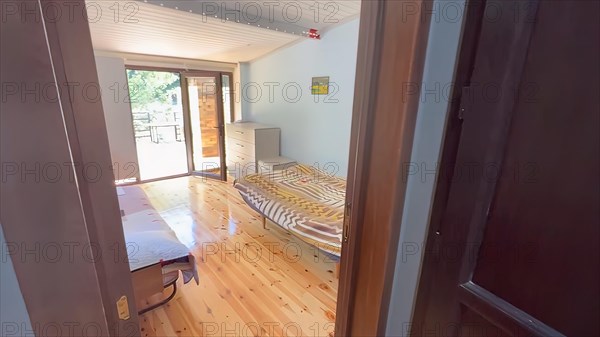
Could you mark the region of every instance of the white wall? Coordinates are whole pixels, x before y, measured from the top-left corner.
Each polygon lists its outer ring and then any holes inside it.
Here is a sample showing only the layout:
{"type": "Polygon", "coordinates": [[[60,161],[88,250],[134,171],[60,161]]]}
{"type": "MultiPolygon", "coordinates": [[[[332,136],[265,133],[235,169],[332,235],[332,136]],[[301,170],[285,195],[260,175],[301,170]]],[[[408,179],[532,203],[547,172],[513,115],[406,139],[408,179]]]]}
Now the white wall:
{"type": "MultiPolygon", "coordinates": [[[[425,174],[424,169],[433,170],[439,161],[449,105],[447,94],[442,89],[453,81],[462,29],[462,20],[446,19],[443,16],[441,20],[432,20],[427,48],[420,105],[418,112],[411,162],[421,167],[418,172],[409,176],[404,207],[403,216],[388,318],[386,336],[408,336],[411,322],[424,251],[424,244],[426,238],[437,177],[429,172],[425,174]],[[441,89],[426,93],[423,88],[431,89],[436,87],[437,83],[441,89]]],[[[435,0],[434,7],[442,3],[453,8],[464,8],[464,0],[435,0]]]]}
{"type": "Polygon", "coordinates": [[[12,262],[8,247],[5,240],[1,224],[0,225],[0,336],[22,336],[33,333],[28,312],[25,305],[24,301],[12,262]]]}
{"type": "Polygon", "coordinates": [[[281,154],[310,165],[318,164],[321,168],[328,163],[335,163],[339,168],[337,175],[345,177],[347,171],[358,40],[359,20],[356,19],[327,31],[321,40],[305,40],[274,52],[242,66],[241,72],[242,84],[242,116],[244,120],[274,125],[281,128],[281,154]],[[311,77],[330,76],[330,83],[336,83],[337,93],[327,97],[310,95],[311,77]],[[297,87],[302,89],[301,97],[297,97],[297,87]],[[268,88],[277,85],[272,91],[268,88]],[[284,89],[287,85],[287,96],[284,89]]]}
{"type": "Polygon", "coordinates": [[[114,166],[115,179],[119,180],[129,178],[134,178],[132,167],[132,162],[137,168],[137,157],[130,104],[128,100],[129,96],[124,60],[122,58],[110,57],[96,56],[96,64],[100,87],[102,91],[102,99],[111,155],[114,166]]]}
{"type": "Polygon", "coordinates": [[[238,63],[233,72],[233,78],[232,85],[234,105],[234,112],[233,121],[237,121],[242,120],[242,104],[240,87],[241,81],[241,64],[238,63]]]}

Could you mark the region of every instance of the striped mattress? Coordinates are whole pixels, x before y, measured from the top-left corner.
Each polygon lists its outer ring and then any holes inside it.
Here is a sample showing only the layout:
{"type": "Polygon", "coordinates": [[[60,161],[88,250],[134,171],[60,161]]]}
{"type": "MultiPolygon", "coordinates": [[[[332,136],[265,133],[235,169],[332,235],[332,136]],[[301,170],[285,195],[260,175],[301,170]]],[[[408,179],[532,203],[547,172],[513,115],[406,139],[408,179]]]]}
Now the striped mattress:
{"type": "Polygon", "coordinates": [[[234,187],[238,189],[244,200],[254,209],[275,223],[289,231],[304,241],[339,258],[341,249],[346,185],[345,180],[335,177],[318,169],[301,164],[297,164],[282,170],[277,170],[268,174],[251,174],[234,181],[234,187]]]}

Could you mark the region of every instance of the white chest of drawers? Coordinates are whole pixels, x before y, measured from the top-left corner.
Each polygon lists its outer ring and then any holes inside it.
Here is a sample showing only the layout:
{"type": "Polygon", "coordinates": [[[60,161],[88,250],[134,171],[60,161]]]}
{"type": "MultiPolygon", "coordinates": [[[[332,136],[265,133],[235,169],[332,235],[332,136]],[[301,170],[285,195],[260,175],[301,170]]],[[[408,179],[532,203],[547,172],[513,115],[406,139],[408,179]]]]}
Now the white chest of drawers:
{"type": "Polygon", "coordinates": [[[280,152],[280,129],[276,127],[255,123],[247,122],[238,122],[226,125],[226,149],[227,169],[229,174],[236,178],[249,174],[257,172],[257,165],[260,160],[279,156],[280,152]]]}

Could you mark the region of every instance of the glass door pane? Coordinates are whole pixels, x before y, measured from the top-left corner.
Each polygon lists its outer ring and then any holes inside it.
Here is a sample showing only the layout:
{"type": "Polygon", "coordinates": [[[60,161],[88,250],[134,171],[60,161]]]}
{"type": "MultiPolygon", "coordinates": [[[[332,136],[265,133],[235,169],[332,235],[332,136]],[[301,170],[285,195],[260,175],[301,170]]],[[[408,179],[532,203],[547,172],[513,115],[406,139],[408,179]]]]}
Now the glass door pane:
{"type": "Polygon", "coordinates": [[[224,177],[224,170],[222,154],[223,142],[222,137],[223,133],[223,108],[220,96],[219,82],[217,76],[186,76],[189,101],[190,121],[192,140],[192,147],[193,169],[196,173],[221,179],[224,177]]]}
{"type": "Polygon", "coordinates": [[[147,70],[128,69],[127,73],[135,136],[139,167],[139,174],[142,181],[185,174],[189,173],[184,126],[182,96],[180,74],[175,72],[147,70]]]}
{"type": "Polygon", "coordinates": [[[223,104],[224,120],[225,124],[233,123],[232,116],[232,104],[233,106],[231,91],[231,76],[227,74],[222,74],[222,88],[223,104]]]}

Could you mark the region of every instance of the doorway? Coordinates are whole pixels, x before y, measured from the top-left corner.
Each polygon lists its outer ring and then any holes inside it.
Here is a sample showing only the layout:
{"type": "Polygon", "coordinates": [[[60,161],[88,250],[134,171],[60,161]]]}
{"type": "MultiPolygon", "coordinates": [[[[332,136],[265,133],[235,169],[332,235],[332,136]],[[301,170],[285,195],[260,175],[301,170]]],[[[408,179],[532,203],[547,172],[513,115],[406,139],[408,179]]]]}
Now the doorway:
{"type": "Polygon", "coordinates": [[[136,148],[138,159],[138,171],[140,180],[145,181],[187,174],[188,170],[186,143],[184,128],[184,114],[180,73],[169,71],[130,68],[126,70],[128,82],[136,148]]]}
{"type": "MultiPolygon", "coordinates": [[[[372,217],[374,219],[367,225],[375,225],[368,231],[371,236],[367,236],[363,240],[361,235],[354,235],[348,238],[351,244],[349,248],[360,247],[362,242],[370,242],[374,245],[384,248],[370,249],[362,249],[362,252],[360,252],[361,260],[368,262],[373,262],[369,265],[370,269],[370,273],[361,273],[365,276],[358,280],[356,286],[349,286],[349,285],[342,287],[342,290],[348,290],[348,292],[342,291],[342,297],[354,298],[355,297],[359,300],[355,301],[350,301],[349,309],[344,310],[347,312],[350,311],[354,307],[359,308],[363,310],[368,310],[375,313],[373,315],[377,316],[380,312],[376,306],[379,304],[379,298],[384,297],[379,294],[385,292],[378,291],[378,289],[374,292],[372,287],[363,287],[363,282],[360,282],[365,279],[369,280],[373,280],[373,283],[383,283],[380,275],[384,269],[379,267],[383,263],[379,261],[385,261],[389,259],[386,259],[385,251],[392,250],[395,249],[388,249],[388,246],[390,246],[388,237],[393,237],[393,235],[389,235],[389,231],[379,231],[378,229],[383,227],[383,229],[389,228],[388,223],[391,221],[385,221],[388,217],[388,213],[387,211],[382,215],[377,215],[378,218],[372,217]],[[364,291],[368,290],[370,292],[369,296],[356,296],[354,289],[359,289],[364,291]],[[379,241],[375,240],[368,240],[374,236],[370,233],[378,233],[379,235],[384,237],[384,239],[379,241]],[[372,304],[370,305],[362,305],[368,297],[369,302],[365,304],[372,304]],[[382,251],[384,251],[384,254],[379,255],[371,253],[373,252],[378,253],[382,251]],[[376,258],[369,259],[372,255],[376,258]],[[377,221],[381,217],[383,221],[377,221]]],[[[397,128],[387,127],[380,127],[376,128],[369,125],[365,125],[365,127],[360,127],[361,132],[356,131],[355,135],[360,135],[353,138],[357,140],[356,142],[356,146],[353,145],[353,147],[361,149],[366,148],[366,150],[370,152],[371,148],[366,146],[369,145],[374,144],[374,148],[377,149],[377,146],[381,144],[384,139],[389,146],[390,139],[395,140],[400,137],[395,138],[391,137],[386,137],[393,131],[397,131],[397,128]],[[373,130],[382,131],[380,132],[374,132],[373,130]],[[369,141],[372,139],[375,141],[373,142],[369,141]],[[362,136],[366,134],[366,138],[362,136]]],[[[366,178],[372,178],[376,173],[381,180],[374,180],[378,184],[377,186],[383,187],[383,192],[387,192],[383,197],[382,198],[382,193],[377,193],[377,190],[371,189],[370,188],[369,193],[364,193],[365,196],[369,196],[364,203],[356,203],[354,208],[352,208],[352,212],[355,213],[352,219],[356,219],[354,221],[358,223],[362,223],[362,221],[356,221],[359,217],[355,215],[361,215],[364,213],[371,215],[370,209],[366,208],[367,213],[360,209],[362,204],[371,205],[376,206],[380,208],[381,200],[386,201],[391,200],[393,203],[394,199],[392,198],[386,198],[391,194],[388,191],[393,189],[387,186],[394,186],[395,181],[390,182],[388,179],[387,184],[380,183],[380,181],[389,178],[383,174],[379,172],[374,172],[372,175],[370,171],[366,170],[365,180],[370,180],[366,178]],[[376,204],[375,202],[371,202],[371,196],[376,196],[380,202],[376,204]]],[[[358,63],[362,69],[369,70],[371,69],[366,69],[371,64],[370,60],[375,58],[368,57],[367,61],[365,61],[363,55],[371,55],[373,50],[377,48],[379,39],[368,39],[365,37],[371,37],[370,32],[380,31],[371,28],[374,28],[367,26],[368,29],[363,29],[361,26],[361,36],[365,36],[361,40],[359,51],[361,52],[361,57],[358,63]],[[375,40],[375,48],[372,44],[367,44],[366,41],[370,42],[375,40]]],[[[65,44],[61,45],[59,44],[60,40],[55,37],[59,34],[57,33],[51,37],[54,37],[43,43],[47,43],[53,47],[52,50],[61,50],[53,46],[58,46],[62,47],[65,53],[60,55],[69,57],[71,59],[76,56],[78,60],[86,60],[86,58],[81,58],[78,50],[74,50],[73,44],[65,44]]],[[[375,15],[368,15],[374,13],[378,15],[382,15],[386,13],[386,11],[380,10],[375,11],[372,7],[379,6],[383,6],[376,2],[367,2],[367,10],[365,13],[363,21],[370,22],[375,22],[375,20],[366,20],[373,17],[375,15]]],[[[357,268],[355,270],[350,263],[345,263],[342,273],[342,279],[344,274],[348,274],[348,279],[352,279],[356,278],[358,271],[362,271],[362,267],[367,263],[356,264],[357,268]]],[[[65,19],[60,22],[49,22],[53,28],[56,26],[59,28],[58,32],[63,34],[66,33],[78,33],[80,30],[87,34],[87,31],[82,29],[81,30],[73,29],[69,30],[65,29],[65,19]]],[[[106,278],[99,278],[100,286],[107,289],[108,295],[113,295],[122,293],[118,291],[123,287],[116,287],[116,291],[112,291],[116,286],[109,284],[107,287],[107,282],[106,278]],[[111,290],[109,293],[108,290],[111,290]]],[[[409,54],[409,57],[389,57],[383,58],[381,69],[390,69],[389,67],[385,67],[390,60],[401,60],[409,64],[412,59],[409,54]]],[[[373,111],[377,112],[375,120],[379,123],[378,125],[382,123],[381,119],[380,117],[382,113],[387,113],[391,116],[393,112],[394,117],[398,115],[395,110],[391,109],[373,109],[373,111]]],[[[372,92],[377,91],[372,87],[377,87],[369,85],[375,81],[358,81],[358,83],[364,83],[358,88],[363,88],[367,92],[372,92]]],[[[114,312],[110,311],[106,311],[107,320],[110,322],[118,322],[118,318],[116,318],[114,312]]],[[[375,73],[379,67],[373,67],[369,67],[376,70],[374,71],[366,71],[360,70],[363,74],[363,78],[371,79],[370,74],[375,73]]],[[[393,150],[398,154],[398,148],[388,147],[382,146],[378,148],[384,150],[383,154],[386,155],[393,150]]],[[[380,167],[384,165],[368,165],[372,163],[364,161],[356,161],[362,164],[357,171],[362,173],[362,166],[369,167],[375,166],[380,167]]],[[[398,87],[390,86],[381,86],[379,92],[383,92],[385,88],[388,92],[394,90],[397,92],[398,87]]],[[[408,53],[414,54],[414,51],[409,51],[408,52],[409,48],[388,48],[394,51],[399,50],[408,53]]],[[[114,264],[107,264],[108,269],[107,273],[112,272],[114,268],[114,264]]],[[[89,141],[84,138],[84,134],[80,133],[83,141],[84,139],[83,145],[89,145],[89,141]]],[[[385,20],[385,23],[395,23],[401,20],[385,20]]],[[[67,74],[78,73],[72,69],[78,69],[74,67],[72,67],[67,74]]],[[[360,115],[355,119],[361,120],[361,116],[370,115],[370,114],[365,113],[360,115]]],[[[362,151],[355,157],[362,158],[362,153],[366,151],[362,151]]],[[[390,163],[393,165],[398,162],[402,162],[399,160],[394,160],[390,163]]],[[[397,15],[397,11],[395,14],[393,11],[388,11],[389,15],[397,15]]],[[[396,83],[401,83],[396,75],[394,79],[396,83]]],[[[383,33],[387,33],[385,36],[387,37],[388,35],[395,36],[389,32],[383,31],[383,33]]],[[[418,45],[415,43],[406,43],[406,45],[413,46],[418,45]]],[[[335,331],[340,335],[346,335],[340,331],[341,329],[335,331]]],[[[64,63],[60,62],[57,62],[58,67],[62,67],[64,63]]],[[[399,39],[389,39],[392,41],[401,41],[397,43],[404,42],[399,39]]],[[[99,195],[102,196],[110,196],[109,192],[99,195]]],[[[396,102],[391,100],[387,100],[389,105],[396,102]]],[[[396,158],[389,156],[385,158],[389,163],[390,161],[389,158],[396,158]]],[[[394,135],[401,135],[401,132],[395,132],[394,135]]],[[[97,153],[97,151],[87,151],[93,154],[97,153]]],[[[76,117],[81,119],[81,114],[77,114],[76,117]]],[[[402,70],[408,67],[396,67],[402,70]]],[[[357,186],[361,186],[360,181],[357,181],[357,186]]],[[[367,319],[361,319],[359,320],[354,321],[367,321],[367,319]]],[[[54,32],[54,30],[49,30],[50,34],[54,32]]],[[[405,80],[415,80],[412,78],[408,78],[405,80]]],[[[384,123],[390,119],[383,119],[384,123]]],[[[100,235],[106,232],[104,231],[100,231],[100,235]]],[[[84,208],[89,203],[85,203],[83,206],[84,208]]],[[[360,94],[360,96],[369,96],[364,94],[360,94]]],[[[409,123],[396,123],[404,125],[409,123]]],[[[374,153],[380,153],[382,152],[371,151],[374,153]]],[[[379,7],[376,9],[384,9],[383,7],[379,7]]],[[[90,55],[88,55],[88,59],[92,59],[90,55]]],[[[376,104],[364,104],[371,106],[376,104]]],[[[94,67],[92,66],[86,68],[91,69],[94,67]]],[[[373,52],[377,55],[380,54],[377,52],[373,52]]],[[[392,122],[387,125],[394,125],[392,122]]],[[[81,151],[81,153],[86,153],[86,151],[81,151]]],[[[119,241],[123,242],[122,237],[119,241]]],[[[351,255],[360,255],[358,254],[348,254],[351,255]]],[[[339,317],[336,321],[340,322],[339,317]]],[[[87,50],[91,50],[91,48],[86,48],[87,50]]],[[[359,128],[355,127],[354,129],[358,130],[359,128]]],[[[403,142],[399,142],[399,144],[404,144],[403,142]]],[[[118,212],[113,212],[114,214],[118,214],[118,212]]],[[[362,316],[354,315],[356,317],[360,317],[362,316]]],[[[395,97],[400,95],[392,96],[390,97],[395,97]]],[[[108,158],[108,154],[104,157],[108,158]]],[[[113,199],[113,207],[115,203],[113,199]]],[[[119,275],[123,275],[122,271],[119,275]]],[[[68,295],[66,299],[70,299],[68,295]]],[[[348,303],[348,301],[344,301],[344,303],[348,303]]],[[[81,68],[86,69],[85,66],[81,68]]],[[[357,93],[361,91],[358,89],[357,93]]],[[[395,193],[391,196],[394,197],[395,193]]],[[[378,22],[384,22],[382,20],[378,22]]],[[[420,22],[420,20],[414,22],[420,22]]],[[[369,218],[367,215],[365,218],[369,218]]],[[[354,226],[353,229],[357,229],[354,226]]],[[[119,282],[114,284],[120,284],[119,282]]],[[[396,104],[399,106],[401,104],[396,104]]],[[[81,147],[84,149],[86,147],[81,147]]],[[[36,313],[37,311],[32,312],[36,313]]],[[[374,27],[376,28],[380,26],[374,27]]],[[[85,37],[89,39],[89,37],[85,37]]],[[[62,39],[63,41],[66,39],[62,39]]],[[[359,124],[362,126],[363,124],[359,124]]],[[[407,151],[403,151],[403,153],[407,151]]],[[[374,163],[378,164],[378,162],[374,163]]],[[[395,166],[392,168],[396,168],[395,166]]]]}
{"type": "Polygon", "coordinates": [[[233,105],[231,86],[232,72],[185,71],[172,69],[141,67],[126,67],[136,148],[138,160],[138,181],[145,182],[193,174],[226,181],[227,175],[225,160],[224,125],[232,121],[233,105]]]}

